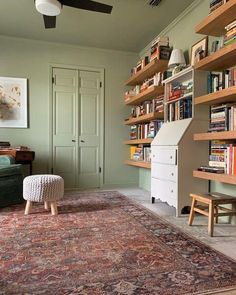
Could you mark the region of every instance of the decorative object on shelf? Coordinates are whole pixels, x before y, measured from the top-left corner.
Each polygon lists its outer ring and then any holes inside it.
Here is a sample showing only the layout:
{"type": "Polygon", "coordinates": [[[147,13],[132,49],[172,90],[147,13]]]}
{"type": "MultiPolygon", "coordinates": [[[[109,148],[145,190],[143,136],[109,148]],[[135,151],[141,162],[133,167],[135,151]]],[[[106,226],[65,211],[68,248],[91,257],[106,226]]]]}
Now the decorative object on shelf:
{"type": "Polygon", "coordinates": [[[172,69],[172,75],[173,75],[183,70],[186,65],[186,63],[184,55],[182,50],[180,49],[173,49],[172,51],[168,65],[169,68],[172,69]]]}
{"type": "Polygon", "coordinates": [[[192,47],[191,52],[191,65],[193,66],[202,59],[206,57],[207,56],[208,44],[208,36],[195,43],[192,47]]]}
{"type": "Polygon", "coordinates": [[[27,79],[23,78],[0,77],[0,127],[9,128],[27,128],[27,79]]]}

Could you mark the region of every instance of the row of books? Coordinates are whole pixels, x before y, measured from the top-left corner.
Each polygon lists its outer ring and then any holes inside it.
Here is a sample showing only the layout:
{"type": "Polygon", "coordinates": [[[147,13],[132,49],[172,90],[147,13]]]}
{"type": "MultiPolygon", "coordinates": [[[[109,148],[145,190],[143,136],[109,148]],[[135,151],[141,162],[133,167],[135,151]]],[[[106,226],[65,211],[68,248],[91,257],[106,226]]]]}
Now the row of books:
{"type": "Polygon", "coordinates": [[[216,92],[217,91],[231,87],[236,85],[236,67],[234,66],[233,68],[227,69],[223,71],[217,72],[210,72],[208,75],[208,86],[207,84],[208,89],[208,93],[216,92]]]}
{"type": "Polygon", "coordinates": [[[167,113],[167,120],[170,122],[174,121],[179,120],[190,118],[192,117],[192,97],[190,94],[190,96],[175,102],[170,103],[168,104],[167,113]]]}
{"type": "Polygon", "coordinates": [[[229,1],[227,0],[210,0],[210,13],[211,13],[221,6],[227,2],[229,1]]]}
{"type": "Polygon", "coordinates": [[[151,162],[151,147],[147,147],[140,145],[138,146],[131,146],[130,149],[130,158],[131,160],[138,161],[151,162]]]}
{"type": "Polygon", "coordinates": [[[212,141],[210,152],[209,161],[209,167],[213,167],[218,169],[216,169],[218,173],[224,173],[230,175],[236,175],[236,144],[234,143],[230,143],[230,144],[224,141],[212,141]]]}
{"type": "Polygon", "coordinates": [[[145,56],[144,58],[140,59],[135,67],[131,69],[131,75],[133,75],[140,71],[141,70],[149,63],[154,59],[162,59],[167,60],[170,58],[171,50],[169,46],[169,37],[165,36],[161,36],[154,40],[151,46],[151,51],[149,56],[145,56]]]}
{"type": "Polygon", "coordinates": [[[166,88],[167,94],[167,101],[169,101],[177,99],[190,93],[193,91],[193,81],[191,80],[189,80],[182,83],[178,82],[174,82],[167,84],[167,90],[166,88]]]}
{"type": "Polygon", "coordinates": [[[138,124],[130,126],[130,139],[132,140],[139,139],[154,138],[159,130],[163,124],[163,120],[154,120],[149,123],[143,124],[138,124]]]}
{"type": "Polygon", "coordinates": [[[133,88],[125,92],[125,99],[126,101],[133,97],[134,96],[139,94],[140,93],[141,93],[147,89],[153,86],[160,86],[162,85],[162,81],[167,78],[167,72],[161,73],[163,72],[158,72],[160,73],[157,73],[152,77],[148,79],[145,80],[141,85],[137,85],[133,88]]]}
{"type": "Polygon", "coordinates": [[[236,38],[236,20],[235,20],[225,27],[226,31],[226,33],[223,40],[224,46],[226,46],[230,44],[235,42],[236,38]]]}
{"type": "Polygon", "coordinates": [[[131,116],[132,118],[136,118],[140,116],[154,112],[163,112],[164,110],[163,103],[164,97],[162,96],[160,97],[152,100],[146,101],[142,104],[138,106],[135,106],[131,108],[131,116]]]}
{"type": "Polygon", "coordinates": [[[209,132],[210,132],[231,131],[236,130],[236,104],[231,103],[228,103],[224,104],[220,104],[211,106],[210,122],[209,127],[209,132]]]}

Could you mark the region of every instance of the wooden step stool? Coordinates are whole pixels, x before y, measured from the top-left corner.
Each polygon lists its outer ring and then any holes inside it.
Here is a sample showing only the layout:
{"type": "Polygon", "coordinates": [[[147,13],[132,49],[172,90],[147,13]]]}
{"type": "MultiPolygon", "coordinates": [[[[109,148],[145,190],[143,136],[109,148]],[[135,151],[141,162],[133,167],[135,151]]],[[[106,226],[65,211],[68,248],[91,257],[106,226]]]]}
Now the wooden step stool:
{"type": "Polygon", "coordinates": [[[213,236],[214,224],[214,219],[215,217],[215,222],[218,223],[218,217],[221,216],[231,216],[236,215],[236,197],[234,197],[216,192],[215,193],[201,194],[189,194],[192,198],[192,202],[188,225],[189,224],[191,226],[193,221],[195,212],[197,212],[204,215],[208,217],[208,232],[210,236],[213,236]],[[232,209],[233,210],[222,207],[223,204],[230,204],[232,205],[232,209]],[[199,202],[205,204],[207,205],[205,206],[204,206],[197,204],[199,202]],[[224,211],[223,213],[219,213],[219,210],[224,211]]]}

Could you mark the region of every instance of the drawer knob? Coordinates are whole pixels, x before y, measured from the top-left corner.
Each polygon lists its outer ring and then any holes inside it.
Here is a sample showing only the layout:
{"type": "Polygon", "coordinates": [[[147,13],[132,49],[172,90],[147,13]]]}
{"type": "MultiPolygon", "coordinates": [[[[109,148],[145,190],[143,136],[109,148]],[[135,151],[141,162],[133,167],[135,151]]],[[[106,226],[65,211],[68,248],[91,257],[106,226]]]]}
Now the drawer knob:
{"type": "Polygon", "coordinates": [[[173,193],[173,189],[172,188],[171,193],[173,193]]]}
{"type": "Polygon", "coordinates": [[[172,156],[170,156],[170,159],[172,159],[172,156]]]}
{"type": "Polygon", "coordinates": [[[174,173],[171,173],[171,176],[174,176],[174,173]]]}

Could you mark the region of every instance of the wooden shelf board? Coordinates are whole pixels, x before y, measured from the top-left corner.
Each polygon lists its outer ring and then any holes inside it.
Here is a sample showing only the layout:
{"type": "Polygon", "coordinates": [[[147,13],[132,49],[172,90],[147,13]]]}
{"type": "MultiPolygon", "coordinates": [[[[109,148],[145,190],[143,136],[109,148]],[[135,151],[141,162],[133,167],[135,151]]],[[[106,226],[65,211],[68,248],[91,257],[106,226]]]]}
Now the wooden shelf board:
{"type": "Polygon", "coordinates": [[[131,125],[139,123],[149,122],[153,120],[160,119],[164,119],[164,112],[154,112],[140,116],[136,118],[132,118],[128,120],[124,121],[124,124],[127,125],[131,125]]]}
{"type": "Polygon", "coordinates": [[[196,33],[219,37],[225,34],[225,26],[234,21],[236,17],[235,18],[236,12],[236,0],[230,0],[225,4],[221,6],[208,16],[195,27],[195,31],[196,33]]]}
{"type": "Polygon", "coordinates": [[[141,84],[145,79],[149,78],[158,72],[162,72],[166,70],[168,66],[168,60],[161,60],[155,59],[152,61],[141,70],[139,71],[128,79],[125,83],[125,85],[134,86],[138,84],[141,84]]]}
{"type": "Polygon", "coordinates": [[[199,70],[214,71],[221,70],[234,66],[236,63],[236,42],[234,43],[226,46],[220,49],[216,52],[204,58],[195,64],[194,67],[195,69],[199,70]]]}
{"type": "Polygon", "coordinates": [[[225,89],[212,93],[198,97],[195,98],[195,102],[193,103],[196,105],[201,104],[210,105],[220,103],[232,102],[236,102],[236,86],[233,86],[226,89],[225,89]]]}
{"type": "Polygon", "coordinates": [[[214,173],[199,171],[195,170],[197,171],[193,171],[193,176],[199,178],[208,180],[217,181],[230,184],[236,184],[236,177],[235,175],[231,175],[223,174],[214,173]]]}
{"type": "Polygon", "coordinates": [[[236,139],[236,131],[224,131],[220,132],[212,132],[202,133],[194,134],[194,140],[197,141],[217,140],[232,140],[236,139]]]}
{"type": "Polygon", "coordinates": [[[164,86],[151,86],[151,87],[146,89],[146,90],[139,94],[134,96],[127,100],[126,98],[125,103],[125,104],[130,105],[137,105],[147,100],[150,100],[157,97],[154,96],[159,96],[164,94],[164,86]]]}
{"type": "Polygon", "coordinates": [[[142,139],[130,140],[124,141],[124,144],[130,145],[145,144],[151,144],[151,143],[153,140],[153,138],[148,138],[146,139],[142,139]]]}
{"type": "Polygon", "coordinates": [[[141,168],[150,169],[151,169],[151,163],[147,162],[139,161],[128,160],[124,162],[126,163],[124,164],[129,165],[141,168]]]}

